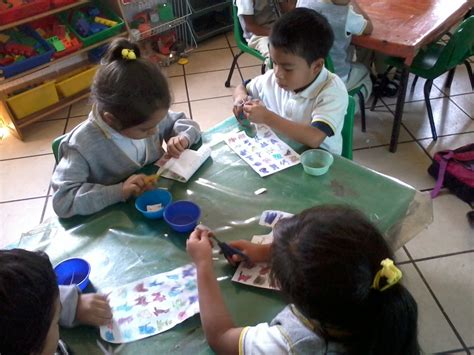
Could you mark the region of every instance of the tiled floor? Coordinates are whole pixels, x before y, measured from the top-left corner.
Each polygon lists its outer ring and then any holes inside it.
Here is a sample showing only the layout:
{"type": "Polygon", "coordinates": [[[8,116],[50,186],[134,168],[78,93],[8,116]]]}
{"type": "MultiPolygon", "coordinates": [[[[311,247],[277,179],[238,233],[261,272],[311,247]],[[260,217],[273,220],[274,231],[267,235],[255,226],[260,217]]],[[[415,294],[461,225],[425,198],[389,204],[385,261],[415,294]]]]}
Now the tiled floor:
{"type": "MultiPolygon", "coordinates": [[[[439,352],[465,354],[474,350],[474,230],[469,227],[465,215],[472,208],[446,191],[434,201],[434,223],[396,253],[405,275],[405,282],[418,301],[420,314],[420,342],[424,351],[428,353],[439,352]]],[[[451,90],[443,88],[444,77],[436,80],[432,92],[432,103],[439,136],[438,142],[432,142],[422,92],[423,82],[419,83],[413,92],[408,92],[397,154],[388,153],[388,147],[395,101],[385,98],[373,112],[367,111],[368,132],[362,133],[357,118],[354,137],[355,161],[386,174],[394,176],[423,191],[433,189],[434,181],[426,172],[431,156],[438,150],[457,147],[474,141],[474,93],[471,89],[465,67],[458,68],[451,90]]],[[[84,119],[89,111],[88,102],[81,102],[54,115],[47,120],[31,126],[25,134],[25,141],[21,142],[11,136],[0,143],[0,247],[18,240],[21,234],[54,214],[51,207],[49,179],[54,166],[50,145],[53,138],[70,130],[84,119]]],[[[172,108],[185,112],[207,129],[231,114],[233,88],[224,88],[233,53],[237,52],[232,35],[227,34],[203,43],[190,57],[190,63],[183,67],[176,65],[166,68],[174,95],[175,103],[172,108]]],[[[259,62],[243,54],[232,80],[232,86],[261,73],[259,62]]]]}

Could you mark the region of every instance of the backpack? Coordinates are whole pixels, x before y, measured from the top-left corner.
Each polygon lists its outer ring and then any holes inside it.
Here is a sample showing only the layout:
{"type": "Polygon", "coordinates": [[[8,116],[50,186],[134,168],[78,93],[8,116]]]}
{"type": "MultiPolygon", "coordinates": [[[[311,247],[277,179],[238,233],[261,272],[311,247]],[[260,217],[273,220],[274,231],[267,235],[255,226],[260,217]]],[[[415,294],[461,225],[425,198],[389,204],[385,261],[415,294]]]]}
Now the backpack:
{"type": "Polygon", "coordinates": [[[446,187],[462,200],[472,205],[474,202],[474,142],[454,150],[446,150],[437,152],[434,156],[433,162],[428,169],[428,173],[436,179],[436,184],[431,193],[432,198],[436,197],[443,186],[446,187]]]}

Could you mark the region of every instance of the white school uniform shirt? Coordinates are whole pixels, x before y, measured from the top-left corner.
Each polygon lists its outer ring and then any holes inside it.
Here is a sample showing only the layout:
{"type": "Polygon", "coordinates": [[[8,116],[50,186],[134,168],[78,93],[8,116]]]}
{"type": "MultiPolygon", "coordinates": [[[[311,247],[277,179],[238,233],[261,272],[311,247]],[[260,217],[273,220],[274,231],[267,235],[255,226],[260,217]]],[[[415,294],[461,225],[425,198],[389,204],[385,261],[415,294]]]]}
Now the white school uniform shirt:
{"type": "Polygon", "coordinates": [[[260,99],[268,109],[282,117],[294,122],[313,125],[317,122],[322,122],[329,126],[334,134],[325,138],[320,147],[325,149],[333,153],[340,155],[342,151],[342,137],[341,133],[348,104],[348,97],[347,90],[344,83],[337,75],[329,72],[324,66],[317,78],[305,89],[297,93],[291,91],[285,90],[278,86],[273,70],[269,70],[264,74],[253,79],[245,86],[249,95],[256,99],[260,99]]]}

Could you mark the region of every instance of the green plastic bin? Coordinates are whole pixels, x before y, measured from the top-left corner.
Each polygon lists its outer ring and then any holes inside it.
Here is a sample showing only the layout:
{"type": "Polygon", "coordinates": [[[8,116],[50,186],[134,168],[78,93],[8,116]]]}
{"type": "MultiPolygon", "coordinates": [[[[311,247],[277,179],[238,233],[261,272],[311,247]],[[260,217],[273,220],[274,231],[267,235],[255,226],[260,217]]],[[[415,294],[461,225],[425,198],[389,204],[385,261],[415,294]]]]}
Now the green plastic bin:
{"type": "Polygon", "coordinates": [[[82,41],[85,47],[90,46],[96,43],[119,34],[124,26],[123,20],[107,7],[103,4],[98,2],[92,2],[89,4],[64,12],[59,15],[62,21],[66,23],[68,28],[82,41]],[[70,22],[72,18],[74,12],[83,10],[88,7],[96,7],[100,10],[101,16],[118,23],[114,26],[110,27],[107,29],[86,37],[81,36],[70,22]]]}

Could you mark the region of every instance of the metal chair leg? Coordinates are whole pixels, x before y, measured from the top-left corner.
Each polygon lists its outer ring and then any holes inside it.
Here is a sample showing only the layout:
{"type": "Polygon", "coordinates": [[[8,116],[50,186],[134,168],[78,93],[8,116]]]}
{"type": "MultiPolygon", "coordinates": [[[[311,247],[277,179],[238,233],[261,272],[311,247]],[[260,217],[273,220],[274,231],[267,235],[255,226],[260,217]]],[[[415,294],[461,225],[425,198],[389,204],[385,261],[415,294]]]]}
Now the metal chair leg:
{"type": "Polygon", "coordinates": [[[360,89],[357,93],[359,100],[359,107],[361,115],[361,128],[362,132],[365,132],[366,130],[366,125],[365,106],[364,97],[360,89]]]}
{"type": "Polygon", "coordinates": [[[465,60],[464,63],[466,67],[469,77],[471,85],[472,90],[474,90],[474,79],[472,69],[470,64],[468,60],[465,60]]]}
{"type": "Polygon", "coordinates": [[[430,102],[430,93],[433,82],[432,80],[426,80],[424,87],[424,97],[428,113],[429,121],[433,138],[433,140],[437,140],[437,134],[435,124],[434,122],[432,110],[430,102]]]}
{"type": "Polygon", "coordinates": [[[454,76],[456,69],[456,67],[455,67],[451,69],[448,74],[444,87],[449,89],[451,86],[454,76]]]}
{"type": "Polygon", "coordinates": [[[415,76],[412,83],[411,88],[412,92],[413,90],[416,85],[418,78],[419,78],[418,75],[415,75],[415,76]]]}
{"type": "Polygon", "coordinates": [[[244,52],[242,51],[240,51],[240,53],[234,56],[232,64],[226,81],[225,83],[225,87],[230,87],[230,84],[233,73],[238,59],[244,52]]]}

